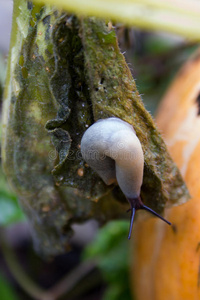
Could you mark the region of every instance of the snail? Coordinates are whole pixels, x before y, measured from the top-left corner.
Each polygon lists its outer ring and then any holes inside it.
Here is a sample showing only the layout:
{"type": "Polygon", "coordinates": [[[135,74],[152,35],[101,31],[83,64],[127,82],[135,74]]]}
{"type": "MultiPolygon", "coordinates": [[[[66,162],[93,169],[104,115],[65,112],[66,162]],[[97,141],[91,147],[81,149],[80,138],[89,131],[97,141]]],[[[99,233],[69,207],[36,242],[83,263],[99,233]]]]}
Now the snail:
{"type": "Polygon", "coordinates": [[[132,126],[128,123],[116,117],[112,117],[99,120],[88,128],[83,135],[81,142],[81,152],[83,158],[87,163],[102,179],[107,185],[117,183],[130,204],[131,218],[128,239],[130,239],[136,210],[143,209],[150,212],[170,225],[171,223],[151,209],[143,204],[140,195],[141,186],[143,181],[144,156],[140,142],[132,126]]]}

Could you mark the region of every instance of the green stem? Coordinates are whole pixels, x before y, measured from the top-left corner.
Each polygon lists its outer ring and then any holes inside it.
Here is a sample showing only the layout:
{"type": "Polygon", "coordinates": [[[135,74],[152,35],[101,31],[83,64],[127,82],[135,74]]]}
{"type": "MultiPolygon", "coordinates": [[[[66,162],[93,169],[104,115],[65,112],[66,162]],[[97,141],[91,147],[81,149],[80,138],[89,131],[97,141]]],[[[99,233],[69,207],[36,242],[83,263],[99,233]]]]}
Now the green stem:
{"type": "MultiPolygon", "coordinates": [[[[198,1],[190,1],[184,0],[180,1],[142,0],[124,0],[126,1],[112,0],[88,0],[83,2],[82,0],[56,0],[56,6],[69,12],[72,12],[76,14],[90,16],[94,16],[102,18],[106,18],[121,22],[130,26],[136,26],[142,29],[153,30],[162,30],[170,33],[177,34],[195,41],[200,41],[200,35],[198,30],[200,22],[199,20],[200,4],[198,1]]],[[[34,2],[55,5],[55,0],[34,0],[34,2]]]]}

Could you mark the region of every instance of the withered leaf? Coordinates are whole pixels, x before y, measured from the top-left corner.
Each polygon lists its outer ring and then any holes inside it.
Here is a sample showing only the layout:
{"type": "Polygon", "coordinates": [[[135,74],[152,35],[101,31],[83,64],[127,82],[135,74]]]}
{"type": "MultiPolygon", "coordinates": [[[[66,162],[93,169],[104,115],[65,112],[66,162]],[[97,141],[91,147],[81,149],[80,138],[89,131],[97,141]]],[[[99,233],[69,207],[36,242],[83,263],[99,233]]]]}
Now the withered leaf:
{"type": "Polygon", "coordinates": [[[80,151],[80,143],[83,133],[92,123],[101,118],[116,116],[132,124],[142,144],[145,157],[144,179],[142,189],[142,196],[145,203],[161,214],[164,207],[184,203],[189,197],[187,189],[178,170],[170,158],[165,145],[149,113],[145,110],[130,71],[118,46],[115,30],[106,25],[104,21],[93,18],[80,19],[47,6],[35,5],[27,5],[27,1],[21,0],[21,7],[14,7],[12,38],[6,85],[4,95],[2,157],[4,170],[10,183],[18,195],[20,203],[27,216],[32,228],[33,239],[36,250],[45,255],[54,255],[64,251],[72,233],[71,226],[75,223],[91,219],[97,219],[101,224],[115,218],[127,218],[126,211],[128,204],[118,186],[106,186],[102,181],[83,160],[80,151]]]}

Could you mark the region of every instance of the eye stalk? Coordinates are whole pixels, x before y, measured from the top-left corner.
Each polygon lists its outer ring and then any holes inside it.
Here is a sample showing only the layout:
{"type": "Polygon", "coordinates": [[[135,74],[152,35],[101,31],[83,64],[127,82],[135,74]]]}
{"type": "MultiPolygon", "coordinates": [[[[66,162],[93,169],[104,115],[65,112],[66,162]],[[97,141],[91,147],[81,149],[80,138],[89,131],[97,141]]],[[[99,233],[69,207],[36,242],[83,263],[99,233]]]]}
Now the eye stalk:
{"type": "Polygon", "coordinates": [[[128,238],[130,239],[132,230],[135,213],[137,210],[142,209],[147,210],[167,223],[172,224],[166,220],[154,211],[142,203],[140,196],[140,192],[143,179],[144,157],[140,141],[139,141],[133,128],[130,124],[118,118],[112,117],[113,118],[103,119],[98,121],[88,128],[84,134],[81,141],[81,152],[84,159],[91,168],[101,177],[105,184],[109,185],[117,182],[122,191],[130,204],[131,216],[130,228],[128,238]]]}
{"type": "Polygon", "coordinates": [[[128,211],[128,212],[131,211],[130,227],[129,230],[128,239],[132,238],[131,237],[132,230],[135,214],[136,211],[142,209],[147,211],[151,213],[165,222],[169,225],[171,225],[171,223],[164,218],[153,210],[142,203],[140,195],[139,197],[131,199],[126,198],[130,204],[131,208],[128,211]]]}

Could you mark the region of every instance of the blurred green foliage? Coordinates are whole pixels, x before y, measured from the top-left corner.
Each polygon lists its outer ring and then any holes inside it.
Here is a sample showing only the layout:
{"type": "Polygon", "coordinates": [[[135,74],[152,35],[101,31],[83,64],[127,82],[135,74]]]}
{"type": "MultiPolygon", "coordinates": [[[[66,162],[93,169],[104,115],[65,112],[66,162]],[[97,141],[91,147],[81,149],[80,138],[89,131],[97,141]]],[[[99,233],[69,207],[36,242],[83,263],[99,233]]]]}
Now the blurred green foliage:
{"type": "Polygon", "coordinates": [[[94,241],[86,248],[83,255],[84,259],[90,259],[95,260],[102,273],[104,279],[108,286],[104,296],[103,300],[115,300],[119,299],[128,300],[132,299],[130,292],[129,281],[129,269],[130,261],[129,250],[130,248],[128,244],[130,243],[127,238],[129,227],[129,221],[112,221],[106,225],[99,231],[98,235],[94,241]]]}
{"type": "Polygon", "coordinates": [[[0,296],[2,300],[19,300],[19,299],[16,294],[13,288],[12,287],[0,272],[0,296]]]}
{"type": "Polygon", "coordinates": [[[0,226],[6,226],[20,221],[25,220],[24,214],[19,206],[17,198],[11,191],[8,186],[6,182],[6,180],[3,174],[1,168],[0,170],[0,226]]]}

